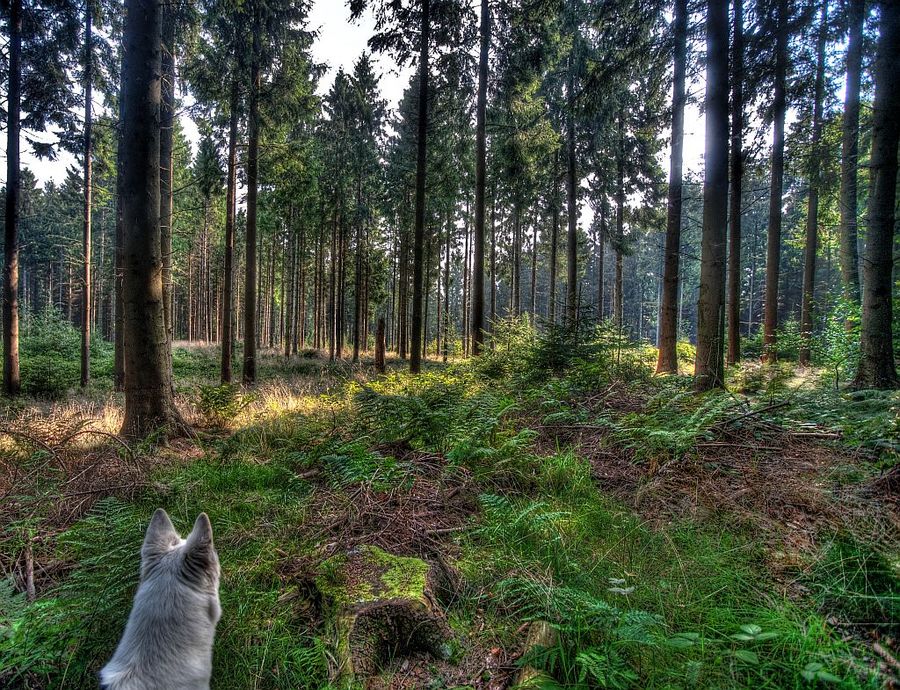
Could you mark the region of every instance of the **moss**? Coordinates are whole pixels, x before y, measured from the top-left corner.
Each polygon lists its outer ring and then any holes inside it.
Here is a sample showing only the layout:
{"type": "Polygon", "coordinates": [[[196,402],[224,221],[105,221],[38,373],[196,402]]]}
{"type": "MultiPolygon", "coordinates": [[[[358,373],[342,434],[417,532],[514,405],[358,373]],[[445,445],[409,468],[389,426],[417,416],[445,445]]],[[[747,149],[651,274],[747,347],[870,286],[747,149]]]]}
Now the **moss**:
{"type": "Polygon", "coordinates": [[[323,563],[317,585],[321,593],[337,607],[361,605],[381,600],[398,599],[421,599],[425,594],[427,574],[430,566],[419,558],[395,556],[373,546],[362,546],[350,554],[334,556],[323,563]]]}

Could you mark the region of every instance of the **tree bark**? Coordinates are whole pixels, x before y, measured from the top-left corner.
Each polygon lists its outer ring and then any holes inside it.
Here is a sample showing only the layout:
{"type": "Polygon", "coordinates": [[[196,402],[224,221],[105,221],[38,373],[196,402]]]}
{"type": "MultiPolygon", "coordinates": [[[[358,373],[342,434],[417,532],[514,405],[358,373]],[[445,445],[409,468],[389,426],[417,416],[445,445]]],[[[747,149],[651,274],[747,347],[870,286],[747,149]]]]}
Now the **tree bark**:
{"type": "Polygon", "coordinates": [[[707,36],[706,111],[706,139],[700,287],[698,310],[698,335],[695,368],[695,389],[700,392],[724,386],[724,322],[725,258],[728,178],[728,0],[711,0],[708,4],[706,27],[707,36]]]}
{"type": "Polygon", "coordinates": [[[257,332],[256,328],[257,304],[257,217],[258,183],[259,127],[259,98],[261,75],[260,65],[261,35],[260,18],[254,15],[252,33],[252,46],[250,76],[250,89],[248,115],[247,194],[245,253],[244,328],[244,343],[242,381],[246,387],[255,384],[257,373],[257,332]]]}
{"type": "Polygon", "coordinates": [[[574,77],[570,72],[567,91],[568,108],[567,123],[567,189],[568,217],[567,240],[567,285],[566,324],[569,329],[574,330],[577,322],[577,204],[576,156],[574,100],[574,77]]]}
{"type": "Polygon", "coordinates": [[[731,184],[729,200],[729,239],[727,279],[728,283],[727,324],[728,329],[727,362],[731,366],[740,360],[740,302],[741,268],[742,218],[741,209],[742,199],[743,153],[742,143],[744,122],[743,108],[744,54],[743,0],[733,0],[734,16],[734,35],[731,53],[732,57],[731,150],[730,154],[731,184]]]}
{"type": "Polygon", "coordinates": [[[19,316],[18,312],[19,260],[18,234],[19,226],[21,181],[20,174],[20,116],[21,82],[22,0],[9,0],[9,22],[7,112],[7,170],[5,212],[3,293],[3,344],[4,348],[3,389],[7,395],[18,395],[21,385],[19,363],[19,316]]]}
{"type": "Polygon", "coordinates": [[[624,176],[624,120],[621,112],[618,117],[618,142],[616,159],[617,173],[616,206],[616,240],[614,244],[615,256],[615,276],[613,302],[613,321],[617,331],[620,335],[624,324],[623,254],[624,250],[624,213],[625,199],[624,176]]]}
{"type": "Polygon", "coordinates": [[[123,222],[125,230],[123,287],[125,326],[125,412],[121,434],[131,437],[144,437],[153,432],[180,430],[184,426],[174,402],[171,374],[168,359],[163,304],[163,288],[159,214],[160,210],[160,0],[127,0],[124,39],[123,95],[126,114],[123,131],[123,222]]]}
{"type": "Polygon", "coordinates": [[[824,92],[825,52],[827,24],[827,3],[823,3],[821,11],[821,24],[819,28],[817,51],[817,59],[811,140],[811,156],[809,172],[808,210],[806,224],[803,283],[800,329],[801,333],[801,344],[799,354],[799,365],[809,366],[811,358],[811,342],[813,326],[812,313],[815,293],[819,192],[821,176],[821,161],[820,146],[824,92]]]}
{"type": "Polygon", "coordinates": [[[860,295],[858,251],[857,186],[860,97],[860,82],[863,42],[863,29],[865,18],[865,0],[848,0],[849,34],[846,61],[846,83],[843,118],[840,199],[840,266],[845,298],[854,305],[860,305],[860,295]]]}
{"type": "Polygon", "coordinates": [[[171,361],[171,347],[173,336],[173,314],[172,235],[174,214],[173,201],[175,102],[175,27],[174,5],[165,3],[162,10],[162,49],[161,62],[162,80],[161,84],[162,96],[160,131],[160,235],[163,269],[163,303],[168,356],[171,361]]]}
{"type": "Polygon", "coordinates": [[[445,247],[444,293],[443,351],[442,356],[443,362],[447,362],[449,351],[449,343],[451,319],[450,314],[450,305],[449,296],[451,263],[450,259],[451,235],[453,226],[452,219],[452,214],[448,212],[445,247]]]}
{"type": "Polygon", "coordinates": [[[559,222],[560,213],[559,208],[560,203],[558,195],[559,187],[559,149],[554,152],[554,163],[552,177],[551,200],[550,204],[551,224],[550,256],[548,300],[548,320],[551,325],[556,323],[556,294],[558,262],[559,222]]]}
{"type": "Polygon", "coordinates": [[[659,349],[656,373],[678,373],[677,342],[677,311],[681,234],[682,185],[686,60],[687,52],[687,0],[676,0],[673,27],[675,43],[673,77],[672,144],[671,148],[667,222],[661,303],[659,319],[659,349]]]}
{"type": "Polygon", "coordinates": [[[900,60],[900,2],[882,2],[878,44],[874,70],[875,90],[872,121],[872,151],[870,159],[871,181],[868,210],[868,224],[863,279],[860,360],[854,386],[860,388],[895,389],[898,383],[893,347],[892,312],[893,253],[898,165],[898,144],[900,140],[900,82],[897,71],[900,60]]]}
{"type": "Polygon", "coordinates": [[[785,134],[787,53],[788,35],[788,9],[786,0],[779,0],[777,7],[777,18],[773,107],[773,145],[771,159],[771,181],[767,241],[764,329],[764,361],[774,362],[777,357],[776,350],[776,333],[778,326],[778,302],[781,244],[785,134]]]}
{"type": "Polygon", "coordinates": [[[385,373],[385,321],[384,317],[380,317],[377,322],[376,335],[375,352],[374,361],[376,370],[380,373],[385,373]]]}
{"type": "Polygon", "coordinates": [[[484,343],[484,265],[485,219],[486,159],[486,109],[488,66],[491,36],[490,10],[488,0],[481,0],[479,72],[476,111],[476,180],[473,273],[471,322],[471,353],[476,356],[480,353],[484,343]]]}
{"type": "Polygon", "coordinates": [[[425,222],[426,169],[429,79],[429,43],[430,23],[429,10],[430,0],[421,0],[421,22],[419,68],[419,89],[416,180],[415,222],[413,269],[413,288],[410,360],[410,373],[417,374],[421,369],[423,329],[422,315],[423,311],[423,265],[425,222]]]}
{"type": "Polygon", "coordinates": [[[81,353],[81,376],[80,383],[82,388],[87,387],[90,381],[91,304],[91,288],[92,196],[92,31],[91,2],[87,0],[85,6],[84,81],[85,107],[84,142],[84,199],[83,222],[83,289],[82,312],[81,353]]]}
{"type": "Polygon", "coordinates": [[[221,381],[223,384],[232,382],[232,359],[234,337],[233,330],[233,321],[234,253],[237,174],[237,139],[239,96],[238,81],[234,77],[231,86],[229,121],[226,202],[223,287],[221,325],[222,342],[221,349],[221,381]]]}

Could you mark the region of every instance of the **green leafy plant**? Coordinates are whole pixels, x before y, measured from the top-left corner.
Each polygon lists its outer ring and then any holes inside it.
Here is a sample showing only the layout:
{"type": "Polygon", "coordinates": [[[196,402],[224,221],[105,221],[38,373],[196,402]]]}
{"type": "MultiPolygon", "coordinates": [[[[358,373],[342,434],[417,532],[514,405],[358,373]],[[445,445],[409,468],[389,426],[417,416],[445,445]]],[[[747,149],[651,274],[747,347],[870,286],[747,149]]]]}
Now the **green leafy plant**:
{"type": "Polygon", "coordinates": [[[207,426],[227,427],[237,416],[255,400],[255,395],[242,392],[240,386],[233,384],[222,384],[220,385],[197,385],[193,398],[193,404],[207,426]]]}

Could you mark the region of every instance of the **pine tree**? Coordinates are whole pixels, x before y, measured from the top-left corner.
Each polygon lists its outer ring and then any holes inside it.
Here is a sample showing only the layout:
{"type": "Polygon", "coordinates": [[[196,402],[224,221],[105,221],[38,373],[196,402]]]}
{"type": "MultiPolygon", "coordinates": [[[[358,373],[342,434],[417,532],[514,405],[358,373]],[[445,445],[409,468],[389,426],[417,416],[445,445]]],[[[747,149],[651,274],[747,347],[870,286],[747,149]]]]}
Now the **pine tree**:
{"type": "Polygon", "coordinates": [[[874,70],[875,91],[872,119],[871,187],[869,197],[863,283],[860,358],[854,385],[859,388],[895,389],[900,385],[896,371],[892,324],[893,314],[892,290],[898,166],[898,145],[900,141],[900,75],[896,72],[900,59],[900,3],[891,1],[880,4],[879,35],[874,70]]]}
{"type": "Polygon", "coordinates": [[[724,307],[728,172],[728,0],[713,0],[708,3],[706,26],[707,45],[706,98],[706,145],[703,193],[703,231],[701,249],[700,296],[698,305],[697,344],[695,367],[695,388],[699,393],[724,385],[724,307]]]}

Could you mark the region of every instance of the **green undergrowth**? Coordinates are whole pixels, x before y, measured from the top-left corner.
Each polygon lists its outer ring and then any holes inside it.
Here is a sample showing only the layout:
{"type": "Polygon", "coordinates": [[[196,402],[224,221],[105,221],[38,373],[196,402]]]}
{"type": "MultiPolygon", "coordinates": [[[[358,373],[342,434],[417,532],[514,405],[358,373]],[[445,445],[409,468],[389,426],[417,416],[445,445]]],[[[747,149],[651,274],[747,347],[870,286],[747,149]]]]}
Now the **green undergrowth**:
{"type": "MultiPolygon", "coordinates": [[[[897,615],[898,560],[880,548],[837,536],[805,570],[808,598],[788,599],[770,573],[760,538],[721,519],[715,523],[681,521],[652,525],[596,489],[589,463],[572,449],[538,450],[539,428],[557,424],[599,428],[609,448],[630,452],[634,462],[677,461],[725,419],[772,402],[739,398],[736,392],[693,397],[687,378],[652,378],[648,347],[631,347],[603,326],[574,337],[552,331],[542,338],[520,323],[512,323],[489,353],[471,364],[429,368],[416,379],[400,372],[366,380],[316,368],[331,383],[305,409],[251,419],[224,439],[208,441],[200,459],[156,471],[134,501],[105,499],[36,556],[73,566],[57,585],[31,605],[0,579],[0,684],[13,688],[91,688],[120,636],[136,585],[139,547],[149,514],[163,505],[183,531],[201,510],[210,513],[222,567],[222,618],[215,641],[213,688],[326,688],[330,654],[323,627],[310,612],[309,585],[290,568],[293,562],[320,560],[322,546],[309,528],[324,500],[336,495],[351,503],[361,488],[395,493],[407,490],[416,475],[416,457],[442,457],[444,474],[470,477],[478,505],[448,552],[462,576],[460,592],[448,611],[459,659],[470,642],[515,649],[523,621],[546,620],[558,633],[554,645],[529,651],[524,661],[545,671],[545,688],[878,688],[857,647],[825,622],[832,614],[850,622],[880,625],[897,615]]],[[[873,447],[890,430],[887,415],[855,442],[873,447]]],[[[197,372],[214,365],[203,351],[189,351],[179,365],[197,372]]],[[[848,408],[887,410],[894,401],[847,397],[848,408]]],[[[229,392],[210,391],[211,415],[237,404],[229,392]]],[[[791,411],[798,416],[808,403],[798,398],[791,411]]]]}

